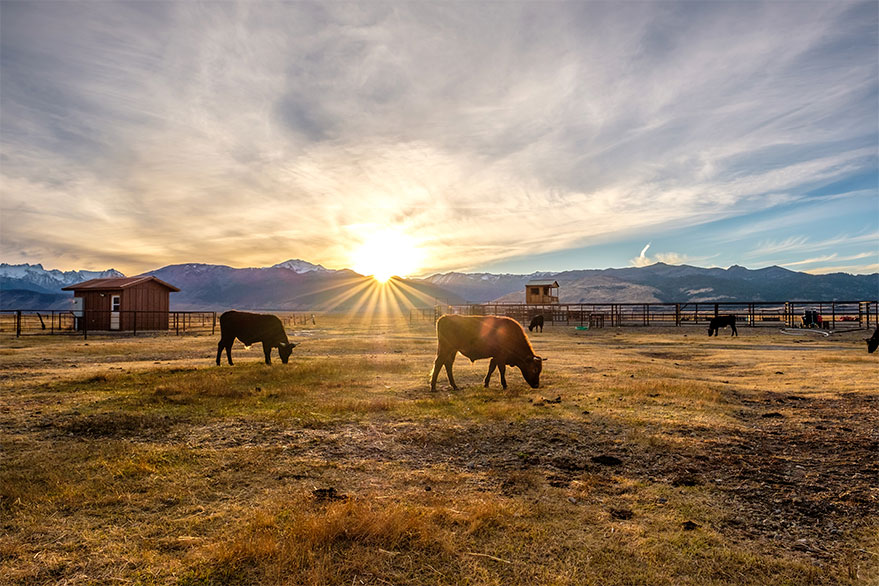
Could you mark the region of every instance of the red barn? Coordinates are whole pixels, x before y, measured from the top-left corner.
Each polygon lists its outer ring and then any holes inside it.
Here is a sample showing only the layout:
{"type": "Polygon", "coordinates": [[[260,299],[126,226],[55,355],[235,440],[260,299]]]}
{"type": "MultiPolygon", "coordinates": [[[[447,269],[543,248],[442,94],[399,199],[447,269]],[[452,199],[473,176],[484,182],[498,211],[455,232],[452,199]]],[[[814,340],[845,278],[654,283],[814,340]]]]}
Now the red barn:
{"type": "Polygon", "coordinates": [[[80,329],[133,331],[146,330],[166,330],[169,326],[169,300],[170,292],[178,292],[179,289],[153,276],[141,276],[137,277],[93,279],[62,288],[74,291],[75,305],[74,312],[80,316],[80,329]]]}

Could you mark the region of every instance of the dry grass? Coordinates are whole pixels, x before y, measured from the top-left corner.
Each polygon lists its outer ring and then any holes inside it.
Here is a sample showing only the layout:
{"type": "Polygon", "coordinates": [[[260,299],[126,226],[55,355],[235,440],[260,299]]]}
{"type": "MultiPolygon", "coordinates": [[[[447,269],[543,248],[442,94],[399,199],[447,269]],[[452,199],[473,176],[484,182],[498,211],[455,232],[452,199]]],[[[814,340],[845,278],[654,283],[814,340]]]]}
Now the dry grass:
{"type": "Polygon", "coordinates": [[[858,333],[819,339],[793,339],[774,331],[741,329],[739,338],[707,338],[701,328],[580,331],[559,326],[531,336],[537,352],[548,357],[540,390],[530,390],[515,370],[509,373],[509,391],[481,387],[487,363],[457,359],[454,372],[462,390],[427,391],[435,344],[431,325],[388,320],[350,323],[337,316],[321,316],[317,325],[301,329],[290,365],[263,365],[261,348],[234,347],[236,367],[213,366],[217,339],[206,336],[88,339],[38,337],[0,340],[0,433],[0,582],[28,584],[407,584],[869,584],[879,579],[877,428],[876,357],[866,355],[858,333]]]}

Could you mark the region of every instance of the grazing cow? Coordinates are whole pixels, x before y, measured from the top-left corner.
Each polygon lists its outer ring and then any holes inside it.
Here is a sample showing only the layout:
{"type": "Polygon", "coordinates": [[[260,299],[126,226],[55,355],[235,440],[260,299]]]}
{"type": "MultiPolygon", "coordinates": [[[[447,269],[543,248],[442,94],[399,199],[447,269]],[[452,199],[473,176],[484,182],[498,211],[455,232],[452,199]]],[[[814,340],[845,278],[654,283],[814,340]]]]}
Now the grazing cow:
{"type": "Polygon", "coordinates": [[[216,363],[220,365],[222,350],[225,348],[229,365],[233,364],[231,356],[231,348],[236,338],[248,347],[257,342],[262,343],[266,364],[271,364],[271,352],[273,347],[277,347],[282,362],[286,364],[291,353],[296,344],[289,342],[281,321],[276,315],[231,311],[226,311],[220,317],[221,339],[218,344],[216,363]]]}
{"type": "Polygon", "coordinates": [[[544,323],[544,315],[537,315],[532,318],[528,327],[529,331],[533,331],[536,326],[542,334],[544,323]]]}
{"type": "Polygon", "coordinates": [[[440,369],[444,366],[450,383],[454,390],[458,389],[452,374],[452,366],[458,351],[473,362],[478,359],[490,358],[489,370],[484,380],[484,386],[488,387],[492,373],[498,368],[503,389],[507,388],[505,370],[507,365],[518,367],[527,383],[533,388],[538,388],[543,359],[535,355],[532,347],[521,325],[511,318],[495,316],[468,316],[446,315],[439,318],[436,325],[438,344],[437,355],[432,373],[430,387],[432,392],[436,390],[436,384],[440,369]]]}
{"type": "Polygon", "coordinates": [[[868,353],[874,353],[879,345],[879,328],[878,326],[870,338],[864,339],[867,344],[868,353]]]}
{"type": "Polygon", "coordinates": [[[736,317],[733,315],[727,315],[723,316],[718,316],[711,319],[709,324],[708,335],[710,338],[712,335],[719,336],[719,329],[728,326],[732,328],[731,336],[737,336],[736,321],[736,317]]]}

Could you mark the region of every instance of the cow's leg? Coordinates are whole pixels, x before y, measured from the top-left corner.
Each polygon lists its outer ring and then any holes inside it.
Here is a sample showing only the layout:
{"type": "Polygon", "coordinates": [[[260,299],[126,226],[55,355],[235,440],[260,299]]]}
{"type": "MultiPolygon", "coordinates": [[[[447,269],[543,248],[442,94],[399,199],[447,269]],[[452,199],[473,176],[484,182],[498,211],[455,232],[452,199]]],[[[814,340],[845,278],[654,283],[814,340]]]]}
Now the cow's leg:
{"type": "Polygon", "coordinates": [[[234,343],[234,339],[231,340],[227,342],[226,341],[225,347],[227,358],[228,364],[233,366],[233,362],[231,356],[231,350],[234,343]]]}
{"type": "Polygon", "coordinates": [[[737,329],[735,323],[732,323],[731,325],[731,329],[732,331],[731,336],[736,336],[737,338],[737,329]]]}
{"type": "Polygon", "coordinates": [[[436,384],[439,373],[443,366],[444,362],[442,356],[438,354],[437,358],[436,358],[432,372],[431,377],[430,387],[431,391],[436,391],[436,384]]]}
{"type": "Polygon", "coordinates": [[[496,361],[493,357],[490,362],[488,372],[484,380],[484,388],[488,388],[491,377],[497,365],[496,361]]]}
{"type": "Polygon", "coordinates": [[[459,390],[454,380],[453,375],[452,368],[456,355],[457,354],[453,354],[444,361],[445,369],[451,386],[453,390],[459,390]]]}
{"type": "Polygon", "coordinates": [[[220,366],[221,361],[221,357],[224,346],[224,342],[222,339],[218,342],[216,360],[216,366],[220,366]]]}
{"type": "Polygon", "coordinates": [[[505,391],[507,388],[507,383],[505,378],[505,374],[506,366],[503,362],[499,362],[497,366],[498,366],[498,370],[500,374],[500,376],[502,387],[505,391]]]}
{"type": "Polygon", "coordinates": [[[263,349],[265,358],[265,362],[267,365],[271,365],[271,358],[272,346],[265,342],[263,342],[263,349]]]}

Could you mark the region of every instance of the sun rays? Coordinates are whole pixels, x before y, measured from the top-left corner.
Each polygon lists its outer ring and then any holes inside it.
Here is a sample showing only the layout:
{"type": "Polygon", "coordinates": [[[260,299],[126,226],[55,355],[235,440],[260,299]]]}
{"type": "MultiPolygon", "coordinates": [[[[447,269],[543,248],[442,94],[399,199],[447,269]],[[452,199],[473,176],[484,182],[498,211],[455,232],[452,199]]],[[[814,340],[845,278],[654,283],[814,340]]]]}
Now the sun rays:
{"type": "Polygon", "coordinates": [[[436,298],[421,291],[414,285],[398,277],[389,277],[386,281],[382,282],[372,276],[353,274],[318,292],[327,295],[316,309],[329,312],[341,312],[353,321],[363,321],[371,323],[383,317],[407,315],[410,310],[416,307],[430,307],[436,304],[436,298]]]}

